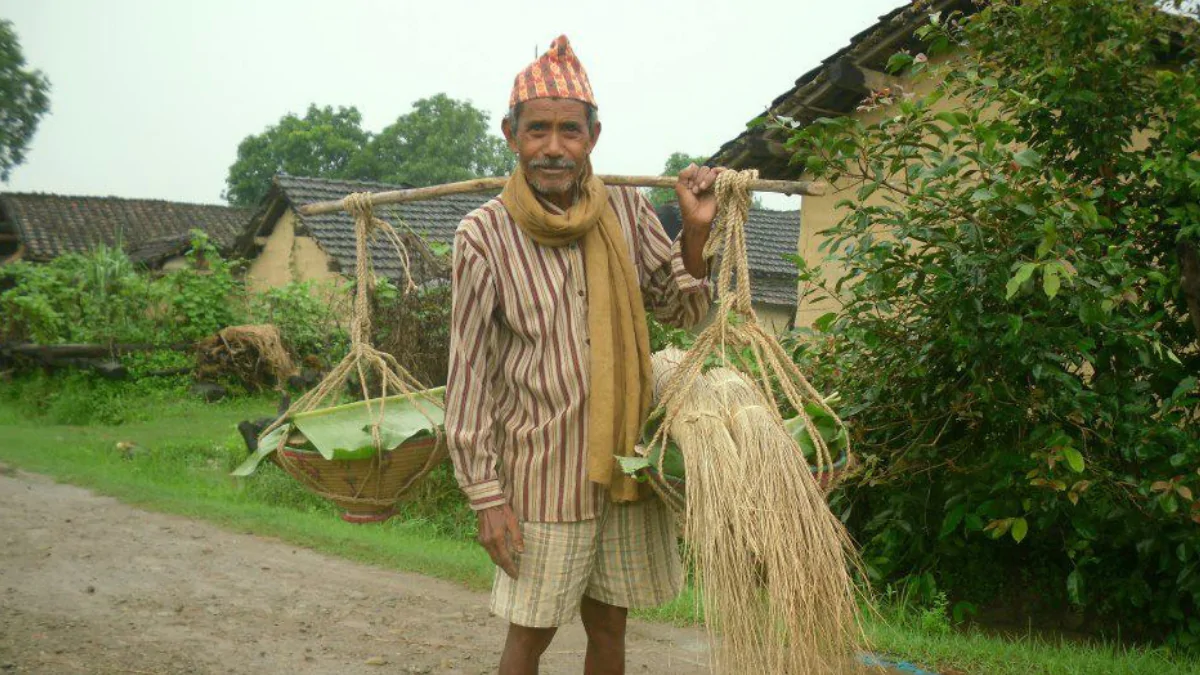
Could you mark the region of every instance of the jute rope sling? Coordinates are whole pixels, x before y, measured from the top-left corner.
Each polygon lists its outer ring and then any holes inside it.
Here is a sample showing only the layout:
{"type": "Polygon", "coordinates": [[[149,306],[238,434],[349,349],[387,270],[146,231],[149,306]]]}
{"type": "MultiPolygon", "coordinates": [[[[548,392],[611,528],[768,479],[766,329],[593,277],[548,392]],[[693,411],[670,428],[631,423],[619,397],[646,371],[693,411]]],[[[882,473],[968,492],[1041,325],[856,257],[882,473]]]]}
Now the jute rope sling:
{"type": "MultiPolygon", "coordinates": [[[[371,318],[370,301],[375,291],[376,281],[369,246],[371,237],[382,234],[399,256],[404,275],[405,293],[417,289],[410,272],[411,261],[408,249],[399,233],[388,223],[374,215],[371,193],[363,192],[347,195],[343,201],[343,209],[353,216],[356,245],[356,286],[351,323],[349,352],[322,380],[316,387],[294,402],[287,411],[259,435],[264,437],[294,415],[326,407],[334,403],[348,380],[356,376],[371,419],[371,433],[375,448],[374,471],[382,466],[384,450],[380,429],[387,397],[397,395],[420,396],[437,408],[442,404],[430,395],[426,387],[418,381],[391,355],[380,351],[371,344],[371,318]],[[369,390],[373,377],[378,378],[379,396],[374,398],[369,390]]],[[[421,478],[433,468],[443,456],[437,452],[431,452],[421,469],[409,478],[392,494],[362,494],[363,489],[370,481],[362,480],[356,493],[350,497],[360,504],[384,507],[391,506],[421,478]]],[[[322,497],[346,499],[346,495],[333,495],[303,469],[283,450],[287,440],[285,433],[280,439],[275,455],[279,462],[312,491],[322,497]]],[[[439,447],[442,441],[440,424],[430,423],[436,431],[439,447]]]]}

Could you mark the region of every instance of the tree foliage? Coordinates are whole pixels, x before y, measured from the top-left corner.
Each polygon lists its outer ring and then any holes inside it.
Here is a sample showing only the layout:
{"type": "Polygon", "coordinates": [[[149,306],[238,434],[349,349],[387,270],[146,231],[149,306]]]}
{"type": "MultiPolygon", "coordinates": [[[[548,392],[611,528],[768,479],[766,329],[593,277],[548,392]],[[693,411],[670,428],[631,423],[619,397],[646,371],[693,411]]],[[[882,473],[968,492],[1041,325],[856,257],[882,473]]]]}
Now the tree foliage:
{"type": "Polygon", "coordinates": [[[515,159],[503,139],[489,132],[488,116],[468,102],[455,100],[442,93],[414,102],[412,111],[403,115],[371,140],[355,160],[351,174],[358,178],[390,183],[423,186],[459,181],[482,176],[505,175],[515,166],[515,159]]]}
{"type": "Polygon", "coordinates": [[[237,159],[228,171],[225,198],[235,206],[256,206],[268,192],[274,175],[281,173],[309,177],[340,178],[420,186],[506,173],[512,169],[513,159],[502,139],[488,132],[488,116],[469,103],[438,94],[415,102],[412,111],[403,115],[377,135],[362,129],[362,116],[355,107],[310,106],[303,118],[290,113],[264,132],[246,137],[239,145],[237,159]]]}
{"type": "MultiPolygon", "coordinates": [[[[673,152],[665,162],[661,176],[676,176],[691,164],[703,165],[708,158],[700,156],[693,156],[680,152],[673,152]]],[[[646,193],[649,200],[656,207],[676,202],[677,198],[673,189],[665,188],[651,188],[646,193]]]]}
{"type": "Polygon", "coordinates": [[[371,138],[361,127],[362,117],[356,107],[318,107],[313,103],[302,118],[289,112],[278,123],[259,134],[248,136],[239,144],[235,163],[230,167],[226,182],[225,198],[234,206],[256,206],[269,191],[273,176],[279,173],[308,177],[349,178],[347,167],[371,138]]]}
{"type": "Polygon", "coordinates": [[[795,132],[791,142],[812,174],[853,186],[825,246],[831,266],[801,268],[814,294],[837,298],[841,309],[821,318],[797,351],[828,384],[843,393],[862,461],[860,473],[835,501],[863,544],[870,571],[880,580],[903,580],[979,604],[1005,597],[1048,611],[1069,603],[1122,626],[1125,634],[1166,635],[1182,646],[1200,645],[1200,408],[1198,328],[1189,317],[1187,256],[1200,238],[1200,92],[1195,24],[1144,0],[1116,3],[1085,0],[996,0],[971,16],[937,17],[918,33],[929,42],[929,55],[898,54],[890,64],[936,83],[927,97],[881,92],[864,105],[887,108],[878,124],[854,116],[822,121],[795,132]],[[929,60],[955,47],[949,65],[924,73],[929,60]]]}
{"type": "Polygon", "coordinates": [[[36,131],[39,121],[49,110],[49,79],[38,70],[28,69],[15,31],[10,21],[0,19],[0,180],[7,182],[12,170],[24,161],[26,151],[36,131]]]}

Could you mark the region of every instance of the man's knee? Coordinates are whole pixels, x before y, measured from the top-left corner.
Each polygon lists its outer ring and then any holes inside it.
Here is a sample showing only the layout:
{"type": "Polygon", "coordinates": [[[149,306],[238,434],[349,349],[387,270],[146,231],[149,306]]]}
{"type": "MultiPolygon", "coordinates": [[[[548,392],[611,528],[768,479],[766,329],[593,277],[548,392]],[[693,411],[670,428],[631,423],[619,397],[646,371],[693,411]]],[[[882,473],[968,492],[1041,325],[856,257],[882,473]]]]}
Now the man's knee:
{"type": "Polygon", "coordinates": [[[523,654],[535,657],[540,657],[550,644],[558,628],[533,628],[510,623],[507,638],[506,648],[514,649],[523,654]]]}
{"type": "Polygon", "coordinates": [[[610,605],[588,597],[584,596],[580,608],[580,615],[586,632],[590,640],[624,640],[628,612],[627,608],[610,605]]]}

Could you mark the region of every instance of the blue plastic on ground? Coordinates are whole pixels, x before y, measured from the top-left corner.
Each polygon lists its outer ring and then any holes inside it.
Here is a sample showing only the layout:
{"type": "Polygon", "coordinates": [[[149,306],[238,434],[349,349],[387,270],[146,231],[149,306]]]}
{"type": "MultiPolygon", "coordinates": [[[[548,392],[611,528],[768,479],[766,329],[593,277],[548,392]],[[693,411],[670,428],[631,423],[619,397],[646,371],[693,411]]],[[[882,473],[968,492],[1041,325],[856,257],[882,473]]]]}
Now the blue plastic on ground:
{"type": "Polygon", "coordinates": [[[894,661],[882,656],[873,654],[862,654],[860,657],[861,662],[867,666],[887,668],[897,672],[915,675],[938,675],[938,673],[925,670],[918,666],[909,662],[901,661],[894,661]]]}

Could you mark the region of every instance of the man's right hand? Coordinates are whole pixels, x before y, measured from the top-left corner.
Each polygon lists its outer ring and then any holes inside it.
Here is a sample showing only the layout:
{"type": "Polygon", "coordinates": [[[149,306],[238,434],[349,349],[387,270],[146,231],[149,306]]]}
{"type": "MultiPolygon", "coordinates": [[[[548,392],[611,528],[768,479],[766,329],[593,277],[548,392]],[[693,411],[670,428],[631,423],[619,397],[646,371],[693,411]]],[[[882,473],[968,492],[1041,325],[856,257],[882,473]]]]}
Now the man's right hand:
{"type": "Polygon", "coordinates": [[[506,504],[477,512],[478,534],[478,541],[487,551],[492,561],[514,580],[518,578],[518,567],[513,559],[512,552],[523,553],[524,545],[518,521],[511,507],[506,504]]]}

